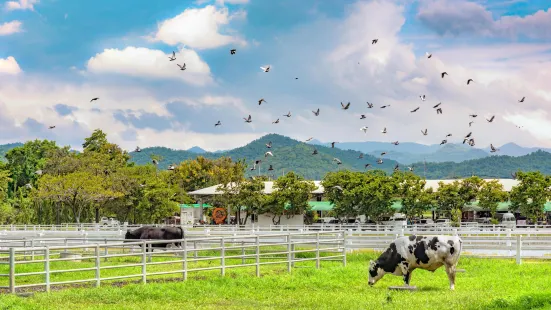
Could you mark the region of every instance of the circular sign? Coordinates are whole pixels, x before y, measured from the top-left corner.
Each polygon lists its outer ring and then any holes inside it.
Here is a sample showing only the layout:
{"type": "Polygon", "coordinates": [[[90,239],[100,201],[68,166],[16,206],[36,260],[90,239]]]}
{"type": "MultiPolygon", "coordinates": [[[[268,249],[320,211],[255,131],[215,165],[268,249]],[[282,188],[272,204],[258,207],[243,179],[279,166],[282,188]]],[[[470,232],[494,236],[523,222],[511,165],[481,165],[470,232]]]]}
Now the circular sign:
{"type": "Polygon", "coordinates": [[[222,224],[226,218],[227,216],[227,211],[223,208],[215,208],[212,213],[212,216],[216,224],[222,224]]]}

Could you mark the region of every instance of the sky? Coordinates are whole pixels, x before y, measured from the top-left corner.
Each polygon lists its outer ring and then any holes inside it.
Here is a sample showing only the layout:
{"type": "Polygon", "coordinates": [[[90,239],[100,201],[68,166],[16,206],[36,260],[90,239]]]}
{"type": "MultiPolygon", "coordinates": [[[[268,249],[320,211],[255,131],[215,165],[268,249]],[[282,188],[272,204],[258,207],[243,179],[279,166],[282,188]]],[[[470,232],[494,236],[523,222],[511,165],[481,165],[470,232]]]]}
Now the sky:
{"type": "Polygon", "coordinates": [[[80,150],[83,139],[98,127],[108,134],[108,139],[129,150],[136,147],[163,146],[175,149],[186,149],[196,146],[212,151],[240,147],[268,133],[278,133],[301,141],[311,137],[324,142],[394,141],[438,144],[450,133],[449,142],[460,142],[471,131],[478,147],[498,146],[511,142],[526,146],[551,147],[551,4],[546,0],[467,1],[463,0],[300,0],[167,0],[147,1],[125,0],[1,0],[0,8],[0,144],[38,139],[50,139],[80,150]],[[440,102],[443,113],[438,115],[432,107],[440,102]],[[341,103],[352,102],[348,110],[341,109],[341,103]],[[252,118],[251,124],[243,121],[249,114],[252,118]],[[484,119],[494,115],[496,119],[490,123],[484,119]],[[168,60],[174,50],[176,61],[168,60]],[[369,110],[366,102],[373,103],[375,107],[369,110]],[[269,65],[269,73],[259,69],[269,65]],[[187,70],[178,69],[184,62],[187,70]],[[319,108],[319,117],[312,114],[319,108]],[[368,126],[367,133],[359,129],[368,126]]]}

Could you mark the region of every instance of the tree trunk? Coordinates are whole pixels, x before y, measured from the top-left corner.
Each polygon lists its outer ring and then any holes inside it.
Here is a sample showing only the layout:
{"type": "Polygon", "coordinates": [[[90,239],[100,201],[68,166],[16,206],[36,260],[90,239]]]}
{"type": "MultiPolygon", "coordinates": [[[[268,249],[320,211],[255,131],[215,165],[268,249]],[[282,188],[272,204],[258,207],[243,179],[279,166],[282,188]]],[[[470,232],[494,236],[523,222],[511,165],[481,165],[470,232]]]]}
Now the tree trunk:
{"type": "Polygon", "coordinates": [[[99,206],[96,206],[95,211],[95,220],[96,224],[99,224],[99,206]]]}

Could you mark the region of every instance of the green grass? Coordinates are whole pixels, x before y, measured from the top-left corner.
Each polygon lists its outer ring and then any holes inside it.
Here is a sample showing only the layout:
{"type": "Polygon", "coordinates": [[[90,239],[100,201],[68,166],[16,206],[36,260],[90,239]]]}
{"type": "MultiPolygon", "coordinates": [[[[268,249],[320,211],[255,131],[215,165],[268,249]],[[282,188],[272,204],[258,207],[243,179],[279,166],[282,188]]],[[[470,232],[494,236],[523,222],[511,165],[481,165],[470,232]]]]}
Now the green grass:
{"type": "Polygon", "coordinates": [[[545,261],[525,260],[521,266],[510,259],[461,258],[458,268],[464,268],[466,272],[457,274],[456,291],[450,291],[447,276],[442,268],[433,273],[417,269],[412,276],[412,282],[419,290],[412,292],[389,292],[387,286],[403,284],[401,277],[387,275],[372,288],[367,285],[367,261],[376,257],[377,253],[365,252],[349,255],[347,268],[336,262],[322,262],[321,270],[316,269],[313,262],[303,263],[290,274],[286,272],[286,266],[261,266],[261,278],[255,278],[254,268],[240,269],[227,269],[225,278],[220,276],[218,271],[190,273],[188,281],[176,281],[163,283],[131,284],[122,287],[107,285],[97,288],[72,288],[50,293],[38,293],[31,297],[25,298],[12,295],[0,295],[0,309],[215,309],[432,309],[551,309],[551,264],[545,261]]]}

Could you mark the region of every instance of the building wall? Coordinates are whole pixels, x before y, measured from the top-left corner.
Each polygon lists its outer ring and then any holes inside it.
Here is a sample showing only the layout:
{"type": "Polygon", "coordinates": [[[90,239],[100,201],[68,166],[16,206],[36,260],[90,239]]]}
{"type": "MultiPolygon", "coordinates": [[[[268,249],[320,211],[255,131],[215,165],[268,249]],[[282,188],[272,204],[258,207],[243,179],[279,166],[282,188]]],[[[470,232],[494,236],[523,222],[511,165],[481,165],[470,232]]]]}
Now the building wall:
{"type": "MultiPolygon", "coordinates": [[[[283,225],[303,225],[304,223],[304,215],[295,215],[295,216],[288,219],[284,214],[281,218],[280,224],[283,225]]],[[[266,226],[273,225],[272,218],[273,218],[273,214],[269,213],[264,214],[258,215],[258,220],[257,225],[262,226],[266,226]]]]}

